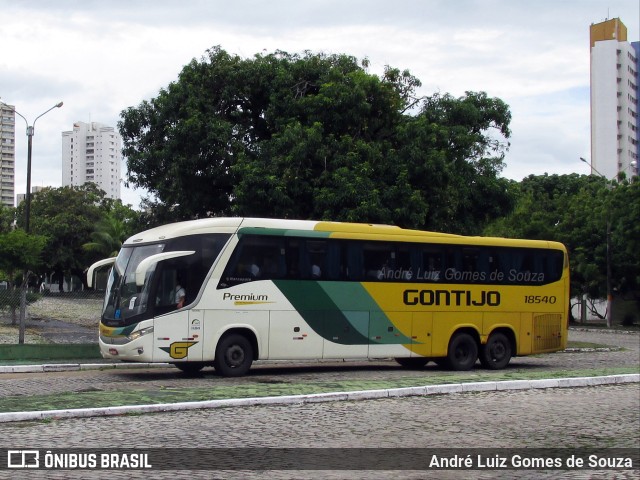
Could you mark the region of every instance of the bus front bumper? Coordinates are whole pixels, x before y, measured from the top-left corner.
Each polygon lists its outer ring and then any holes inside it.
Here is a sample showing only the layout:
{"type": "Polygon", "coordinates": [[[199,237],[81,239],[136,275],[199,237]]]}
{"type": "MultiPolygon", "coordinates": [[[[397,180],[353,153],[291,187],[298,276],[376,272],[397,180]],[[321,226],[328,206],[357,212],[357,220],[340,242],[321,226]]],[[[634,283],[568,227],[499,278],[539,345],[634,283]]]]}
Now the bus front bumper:
{"type": "Polygon", "coordinates": [[[146,362],[151,361],[152,353],[152,342],[147,341],[152,339],[141,337],[126,343],[118,342],[113,342],[111,338],[99,337],[99,346],[102,357],[106,359],[141,362],[146,362]]]}

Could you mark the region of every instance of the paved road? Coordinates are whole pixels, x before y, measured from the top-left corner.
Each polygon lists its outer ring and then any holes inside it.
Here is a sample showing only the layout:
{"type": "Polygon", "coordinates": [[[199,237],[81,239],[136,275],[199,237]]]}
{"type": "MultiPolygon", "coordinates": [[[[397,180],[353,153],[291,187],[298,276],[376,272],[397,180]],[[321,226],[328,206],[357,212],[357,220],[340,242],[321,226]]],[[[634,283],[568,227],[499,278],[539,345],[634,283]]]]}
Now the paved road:
{"type": "MultiPolygon", "coordinates": [[[[0,375],[0,396],[33,395],[80,391],[101,390],[105,391],[195,388],[217,386],[235,386],[241,388],[258,388],[262,385],[279,385],[300,384],[321,380],[325,383],[348,380],[355,382],[381,382],[397,379],[399,375],[405,378],[414,378],[418,381],[433,374],[443,374],[442,370],[431,363],[426,369],[416,371],[403,369],[392,361],[377,362],[358,362],[309,364],[301,363],[292,367],[288,362],[275,366],[271,364],[256,365],[247,376],[238,379],[218,377],[212,369],[205,370],[202,375],[192,378],[187,378],[175,368],[89,371],[6,374],[0,375]]],[[[571,330],[570,340],[622,347],[620,351],[563,353],[513,358],[508,370],[516,380],[521,372],[559,370],[576,371],[640,365],[640,336],[636,334],[621,334],[571,330]]],[[[471,372],[451,373],[452,377],[476,375],[476,381],[482,381],[487,371],[479,368],[471,372]]]]}
{"type": "MultiPolygon", "coordinates": [[[[77,448],[209,448],[214,447],[351,448],[355,447],[422,448],[454,447],[462,450],[480,447],[505,448],[581,448],[640,447],[640,384],[625,385],[397,398],[355,402],[338,402],[282,406],[265,406],[116,417],[80,419],[0,425],[0,448],[77,448]]],[[[398,369],[389,363],[370,366],[341,368],[285,368],[262,367],[243,379],[223,379],[210,373],[187,381],[176,370],[144,371],[70,372],[57,374],[28,374],[25,378],[12,374],[0,376],[0,396],[25,383],[20,393],[29,394],[45,389],[51,392],[81,390],[100,382],[102,389],[138,388],[152,384],[169,388],[176,385],[218,385],[226,382],[303,381],[319,376],[341,378],[390,378],[398,375],[398,369]]],[[[124,472],[31,471],[27,478],[323,478],[604,478],[640,479],[640,471],[481,471],[402,472],[358,471],[243,471],[239,472],[185,471],[124,472]]],[[[515,359],[513,368],[525,370],[550,368],[596,368],[640,364],[640,338],[636,335],[572,332],[571,339],[624,346],[624,351],[567,353],[515,359]]],[[[0,470],[0,478],[19,478],[6,471],[0,470]]],[[[422,375],[426,372],[403,372],[409,375],[422,375]]]]}
{"type": "MultiPolygon", "coordinates": [[[[354,402],[340,402],[286,406],[270,406],[106,418],[74,419],[44,423],[4,424],[0,428],[6,447],[71,448],[154,448],[267,447],[300,448],[406,447],[425,448],[456,447],[464,455],[466,449],[481,447],[506,448],[580,448],[627,447],[640,445],[640,389],[638,384],[616,386],[463,394],[354,402]]],[[[451,471],[425,472],[405,471],[394,474],[400,478],[637,478],[640,472],[516,472],[476,471],[451,471]]],[[[389,472],[331,472],[317,471],[295,472],[216,472],[200,471],[189,478],[390,478],[389,472]]],[[[148,472],[66,472],[29,472],[33,478],[188,478],[185,472],[154,471],[151,477],[148,472]]],[[[5,472],[0,471],[0,478],[11,478],[5,472]]]]}

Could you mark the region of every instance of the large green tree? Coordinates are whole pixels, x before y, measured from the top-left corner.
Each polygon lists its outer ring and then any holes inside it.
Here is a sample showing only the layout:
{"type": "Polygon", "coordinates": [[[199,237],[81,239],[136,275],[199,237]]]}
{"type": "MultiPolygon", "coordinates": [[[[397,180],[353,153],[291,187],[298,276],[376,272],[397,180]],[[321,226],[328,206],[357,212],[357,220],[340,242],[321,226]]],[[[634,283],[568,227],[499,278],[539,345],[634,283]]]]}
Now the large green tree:
{"type": "Polygon", "coordinates": [[[635,293],[640,301],[640,181],[636,176],[632,182],[623,182],[619,184],[610,191],[611,198],[610,209],[611,217],[609,217],[612,249],[611,254],[614,278],[619,292],[626,297],[635,293]]]}
{"type": "Polygon", "coordinates": [[[512,202],[509,182],[498,178],[509,135],[509,109],[502,101],[472,91],[460,98],[437,95],[423,99],[416,96],[420,81],[408,72],[388,67],[381,76],[370,74],[353,56],[341,55],[272,53],[244,59],[213,47],[201,61],[195,60],[184,67],[178,78],[154,98],[123,111],[119,126],[128,163],[128,181],[149,191],[153,199],[147,202],[161,221],[230,214],[393,223],[408,227],[443,229],[463,233],[477,233],[485,221],[508,210],[512,202]]]}
{"type": "Polygon", "coordinates": [[[16,280],[21,272],[26,283],[30,271],[35,270],[42,264],[42,254],[47,238],[37,235],[30,235],[21,229],[14,229],[6,233],[0,232],[0,279],[7,281],[9,288],[5,290],[0,290],[0,308],[9,308],[12,315],[12,323],[16,325],[16,310],[20,302],[20,293],[16,286],[16,280]]]}
{"type": "Polygon", "coordinates": [[[621,295],[628,296],[638,292],[640,285],[640,200],[640,181],[606,182],[600,177],[574,174],[568,175],[546,175],[540,176],[529,176],[517,185],[517,201],[514,210],[510,214],[491,223],[483,232],[488,235],[541,239],[559,241],[565,244],[569,250],[572,269],[572,295],[586,293],[593,298],[604,298],[607,294],[607,249],[609,253],[611,272],[611,289],[621,295]]]}
{"type": "Polygon", "coordinates": [[[513,182],[499,177],[504,165],[503,161],[510,135],[509,125],[511,116],[507,105],[499,99],[489,97],[484,93],[467,92],[465,96],[460,98],[438,94],[425,98],[418,116],[405,120],[398,150],[398,161],[405,165],[410,174],[410,183],[418,188],[421,196],[428,207],[424,223],[417,226],[465,234],[478,234],[488,222],[509,212],[513,205],[513,182]]]}
{"type": "MultiPolygon", "coordinates": [[[[83,270],[102,255],[86,251],[82,246],[90,241],[92,233],[102,217],[106,202],[105,193],[92,183],[88,183],[80,187],[65,187],[44,189],[32,196],[30,222],[31,232],[48,237],[43,253],[45,271],[53,271],[61,287],[65,274],[73,274],[83,279],[83,270]]],[[[23,203],[18,208],[18,224],[20,227],[23,220],[23,203]]]]}
{"type": "Polygon", "coordinates": [[[117,255],[124,241],[140,229],[139,218],[139,213],[131,209],[130,206],[124,205],[121,200],[115,200],[105,199],[102,205],[102,215],[91,234],[91,241],[82,245],[85,251],[94,252],[102,257],[109,257],[117,255]]]}

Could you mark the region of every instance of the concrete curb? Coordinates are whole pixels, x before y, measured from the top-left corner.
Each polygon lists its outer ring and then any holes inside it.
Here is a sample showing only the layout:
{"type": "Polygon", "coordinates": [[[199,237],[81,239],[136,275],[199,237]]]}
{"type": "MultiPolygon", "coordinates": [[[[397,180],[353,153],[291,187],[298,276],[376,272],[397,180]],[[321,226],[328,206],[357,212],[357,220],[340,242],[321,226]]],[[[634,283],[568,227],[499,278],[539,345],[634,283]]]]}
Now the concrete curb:
{"type": "Polygon", "coordinates": [[[0,423],[54,419],[114,416],[135,413],[149,413],[265,405],[282,405],[324,402],[365,400],[396,397],[421,396],[469,392],[503,391],[548,388],[566,388],[633,383],[640,383],[640,374],[627,374],[596,377],[583,377],[552,379],[481,382],[462,384],[450,384],[362,391],[267,397],[261,397],[161,404],[64,410],[0,413],[0,423]]]}
{"type": "Polygon", "coordinates": [[[28,365],[16,365],[0,366],[0,374],[7,373],[31,373],[54,372],[70,371],[91,370],[126,369],[153,368],[166,368],[172,366],[168,363],[87,363],[83,364],[77,363],[50,363],[52,364],[28,365]]]}

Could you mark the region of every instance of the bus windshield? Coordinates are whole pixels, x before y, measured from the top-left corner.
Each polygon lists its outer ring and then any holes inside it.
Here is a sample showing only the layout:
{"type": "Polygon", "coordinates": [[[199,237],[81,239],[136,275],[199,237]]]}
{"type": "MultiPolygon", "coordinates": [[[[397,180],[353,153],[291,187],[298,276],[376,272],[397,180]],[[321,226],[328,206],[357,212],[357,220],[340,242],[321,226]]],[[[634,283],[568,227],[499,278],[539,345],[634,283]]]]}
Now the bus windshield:
{"type": "Polygon", "coordinates": [[[105,300],[102,315],[102,322],[108,326],[120,326],[129,325],[154,316],[165,314],[193,302],[196,298],[213,264],[230,236],[229,234],[206,234],[181,237],[157,243],[123,247],[117,257],[107,282],[105,300]],[[190,255],[167,259],[152,264],[147,271],[142,285],[136,285],[136,269],[145,258],[161,253],[183,251],[194,252],[190,255]],[[178,295],[184,297],[182,301],[176,300],[178,295]]]}
{"type": "Polygon", "coordinates": [[[143,287],[136,286],[135,275],[136,269],[142,260],[150,256],[162,252],[165,247],[165,243],[121,249],[112,270],[107,284],[106,299],[103,310],[103,319],[124,320],[143,313],[147,310],[147,303],[151,284],[150,280],[155,270],[155,266],[149,269],[143,287]]]}

